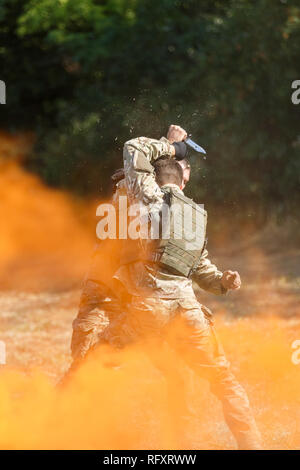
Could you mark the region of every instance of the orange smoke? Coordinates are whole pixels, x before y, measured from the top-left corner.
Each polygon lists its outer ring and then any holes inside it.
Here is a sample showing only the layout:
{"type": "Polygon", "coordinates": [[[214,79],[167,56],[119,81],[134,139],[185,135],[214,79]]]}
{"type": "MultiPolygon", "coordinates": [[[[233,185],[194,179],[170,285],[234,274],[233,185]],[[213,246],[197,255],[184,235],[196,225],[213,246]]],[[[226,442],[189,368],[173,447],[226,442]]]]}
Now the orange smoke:
{"type": "Polygon", "coordinates": [[[0,214],[1,223],[0,242],[0,288],[7,288],[38,289],[52,287],[61,288],[68,287],[81,279],[88,264],[95,237],[94,204],[82,203],[73,199],[63,192],[48,188],[40,182],[38,178],[22,169],[18,162],[22,157],[25,138],[16,140],[2,135],[0,139],[0,214]],[[20,150],[20,144],[24,144],[20,150]],[[4,154],[5,159],[1,159],[4,154]]]}
{"type": "MultiPolygon", "coordinates": [[[[116,351],[106,346],[101,347],[78,371],[64,388],[56,388],[39,372],[33,372],[29,375],[10,371],[2,372],[0,392],[0,448],[5,449],[170,449],[174,448],[227,449],[234,448],[234,442],[223,420],[220,404],[210,393],[206,382],[200,379],[183,364],[180,358],[164,349],[157,351],[165,370],[169,370],[169,374],[157,370],[149,358],[149,350],[143,345],[136,344],[124,350],[116,351]],[[182,382],[180,387],[172,376],[175,369],[182,382]],[[173,408],[170,416],[170,400],[173,400],[173,408]],[[183,406],[183,398],[188,404],[187,408],[183,406]],[[171,381],[172,389],[167,385],[171,381]]],[[[269,319],[245,319],[228,323],[221,318],[218,323],[219,331],[236,374],[248,392],[266,449],[294,449],[300,447],[300,436],[297,417],[300,412],[299,397],[300,367],[291,362],[291,339],[295,336],[293,324],[288,325],[285,320],[269,317],[269,319]]]]}

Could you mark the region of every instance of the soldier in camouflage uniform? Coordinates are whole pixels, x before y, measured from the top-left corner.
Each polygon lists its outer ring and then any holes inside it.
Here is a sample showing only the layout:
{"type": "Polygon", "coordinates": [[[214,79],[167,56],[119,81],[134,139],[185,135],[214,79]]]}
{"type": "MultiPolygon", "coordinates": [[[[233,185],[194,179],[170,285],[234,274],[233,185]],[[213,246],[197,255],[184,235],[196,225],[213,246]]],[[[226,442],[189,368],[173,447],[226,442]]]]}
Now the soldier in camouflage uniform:
{"type": "MultiPolygon", "coordinates": [[[[73,371],[82,361],[90,350],[94,349],[101,339],[103,333],[108,326],[111,320],[123,313],[123,307],[122,298],[117,295],[116,283],[113,279],[113,275],[119,266],[119,257],[121,241],[117,239],[105,239],[107,240],[97,241],[88,271],[86,274],[81,295],[78,314],[73,323],[73,331],[71,343],[71,349],[73,361],[70,370],[73,371]]],[[[117,171],[112,177],[114,185],[114,192],[111,202],[117,210],[118,202],[120,196],[126,195],[124,173],[123,169],[117,171]]]]}
{"type": "MultiPolygon", "coordinates": [[[[143,338],[143,342],[150,337],[161,337],[164,332],[171,346],[176,349],[199,376],[207,378],[211,386],[211,390],[220,400],[223,406],[225,420],[237,441],[239,449],[261,449],[260,436],[251,411],[246,393],[231,372],[222,348],[216,337],[213,326],[207,315],[209,311],[206,307],[200,304],[195,295],[192,283],[197,283],[199,287],[217,295],[223,295],[230,289],[239,289],[241,282],[238,273],[230,271],[221,272],[208,258],[208,253],[204,246],[201,251],[201,255],[190,276],[168,268],[159,262],[155,263],[151,258],[143,258],[143,254],[153,242],[148,239],[140,241],[143,253],[135,251],[135,259],[125,256],[115,276],[132,297],[131,306],[125,323],[116,329],[118,335],[126,334],[125,342],[143,338]],[[180,328],[171,329],[180,321],[180,328]],[[176,331],[172,338],[172,331],[176,331]]],[[[170,126],[167,138],[156,140],[143,137],[130,140],[124,145],[124,166],[127,193],[131,204],[140,203],[154,212],[159,211],[165,200],[166,190],[183,199],[182,169],[180,178],[160,185],[156,182],[154,168],[155,162],[163,156],[182,158],[182,142],[186,135],[185,131],[177,126],[170,126]]]]}
{"type": "MultiPolygon", "coordinates": [[[[73,331],[71,343],[71,349],[73,361],[71,371],[78,365],[90,350],[95,348],[101,341],[105,340],[104,332],[110,322],[120,315],[125,315],[126,305],[129,300],[127,293],[120,283],[113,279],[113,276],[120,264],[120,253],[122,250],[122,240],[112,239],[97,242],[94,251],[89,268],[86,274],[81,295],[78,314],[76,318],[73,322],[73,331]]],[[[127,195],[123,169],[117,171],[112,175],[113,187],[113,196],[111,201],[118,215],[119,197],[127,195]]],[[[190,166],[188,161],[184,159],[180,161],[184,174],[185,182],[188,182],[190,175],[190,166]]]]}

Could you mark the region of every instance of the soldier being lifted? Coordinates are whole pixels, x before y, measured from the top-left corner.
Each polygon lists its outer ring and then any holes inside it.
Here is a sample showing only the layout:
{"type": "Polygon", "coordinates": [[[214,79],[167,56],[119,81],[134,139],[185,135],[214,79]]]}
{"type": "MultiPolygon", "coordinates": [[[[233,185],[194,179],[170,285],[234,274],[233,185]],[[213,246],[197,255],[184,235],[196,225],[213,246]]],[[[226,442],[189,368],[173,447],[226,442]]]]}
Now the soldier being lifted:
{"type": "Polygon", "coordinates": [[[210,262],[205,245],[206,212],[183,194],[184,185],[182,168],[175,159],[185,158],[186,150],[184,140],[188,134],[178,126],[170,126],[167,137],[159,140],[142,137],[130,140],[124,145],[124,167],[127,193],[131,204],[139,203],[156,213],[167,203],[171,210],[173,203],[190,206],[191,222],[195,225],[196,216],[200,216],[202,233],[198,233],[196,245],[185,239],[185,230],[181,231],[183,239],[179,239],[174,236],[175,230],[170,234],[169,239],[145,239],[137,241],[142,249],[127,250],[115,277],[129,293],[132,299],[124,330],[126,335],[136,339],[144,338],[172,330],[172,325],[179,321],[181,326],[176,331],[176,341],[172,341],[172,335],[167,335],[168,339],[188,364],[192,367],[196,374],[209,380],[212,392],[219,398],[223,406],[224,417],[238,444],[239,449],[261,449],[260,436],[255,423],[246,393],[232,373],[208,316],[206,307],[199,303],[194,292],[192,282],[197,283],[200,288],[218,295],[224,294],[229,290],[239,289],[241,283],[239,273],[230,271],[222,272],[210,262]]]}
{"type": "MultiPolygon", "coordinates": [[[[104,338],[103,334],[111,321],[117,316],[125,314],[126,310],[127,295],[123,287],[112,278],[120,264],[120,252],[126,253],[126,245],[123,240],[117,238],[98,241],[95,247],[91,262],[84,280],[77,317],[73,320],[73,331],[71,345],[71,349],[73,361],[67,376],[85,359],[88,353],[96,348],[98,344],[102,342],[104,338]]],[[[116,171],[112,176],[112,180],[114,185],[111,203],[117,210],[119,203],[119,198],[126,195],[126,189],[123,169],[116,171]]],[[[190,175],[190,167],[187,160],[183,159],[180,162],[184,175],[185,183],[188,182],[190,175]]]]}

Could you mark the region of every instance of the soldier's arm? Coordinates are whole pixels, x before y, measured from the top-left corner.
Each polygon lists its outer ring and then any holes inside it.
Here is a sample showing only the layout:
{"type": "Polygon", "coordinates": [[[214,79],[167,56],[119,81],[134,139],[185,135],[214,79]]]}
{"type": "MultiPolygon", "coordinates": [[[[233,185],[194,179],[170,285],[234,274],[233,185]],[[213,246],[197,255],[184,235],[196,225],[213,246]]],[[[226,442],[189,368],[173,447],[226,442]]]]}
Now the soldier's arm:
{"type": "Polygon", "coordinates": [[[163,194],[155,179],[154,169],[152,165],[154,161],[163,155],[174,155],[174,146],[164,137],[159,140],[152,139],[144,137],[140,137],[125,142],[123,154],[125,175],[128,194],[136,200],[141,201],[145,204],[148,204],[162,201],[163,194]]]}
{"type": "Polygon", "coordinates": [[[223,286],[221,281],[223,274],[208,258],[208,251],[205,249],[203,252],[200,262],[197,268],[192,277],[193,281],[197,283],[200,288],[207,291],[217,295],[221,295],[226,293],[228,291],[223,286]]]}

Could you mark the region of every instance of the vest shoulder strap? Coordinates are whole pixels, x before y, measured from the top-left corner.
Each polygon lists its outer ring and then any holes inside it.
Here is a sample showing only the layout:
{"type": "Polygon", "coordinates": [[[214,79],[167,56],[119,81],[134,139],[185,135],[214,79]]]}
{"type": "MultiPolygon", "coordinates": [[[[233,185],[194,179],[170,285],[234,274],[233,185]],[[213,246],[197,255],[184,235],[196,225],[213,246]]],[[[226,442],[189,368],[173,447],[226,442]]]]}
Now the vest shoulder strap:
{"type": "Polygon", "coordinates": [[[202,214],[206,219],[207,217],[207,211],[200,205],[195,202],[191,199],[175,189],[171,188],[164,188],[161,190],[165,193],[166,197],[166,201],[169,205],[177,200],[181,202],[182,203],[187,204],[191,206],[196,210],[202,214]]]}

